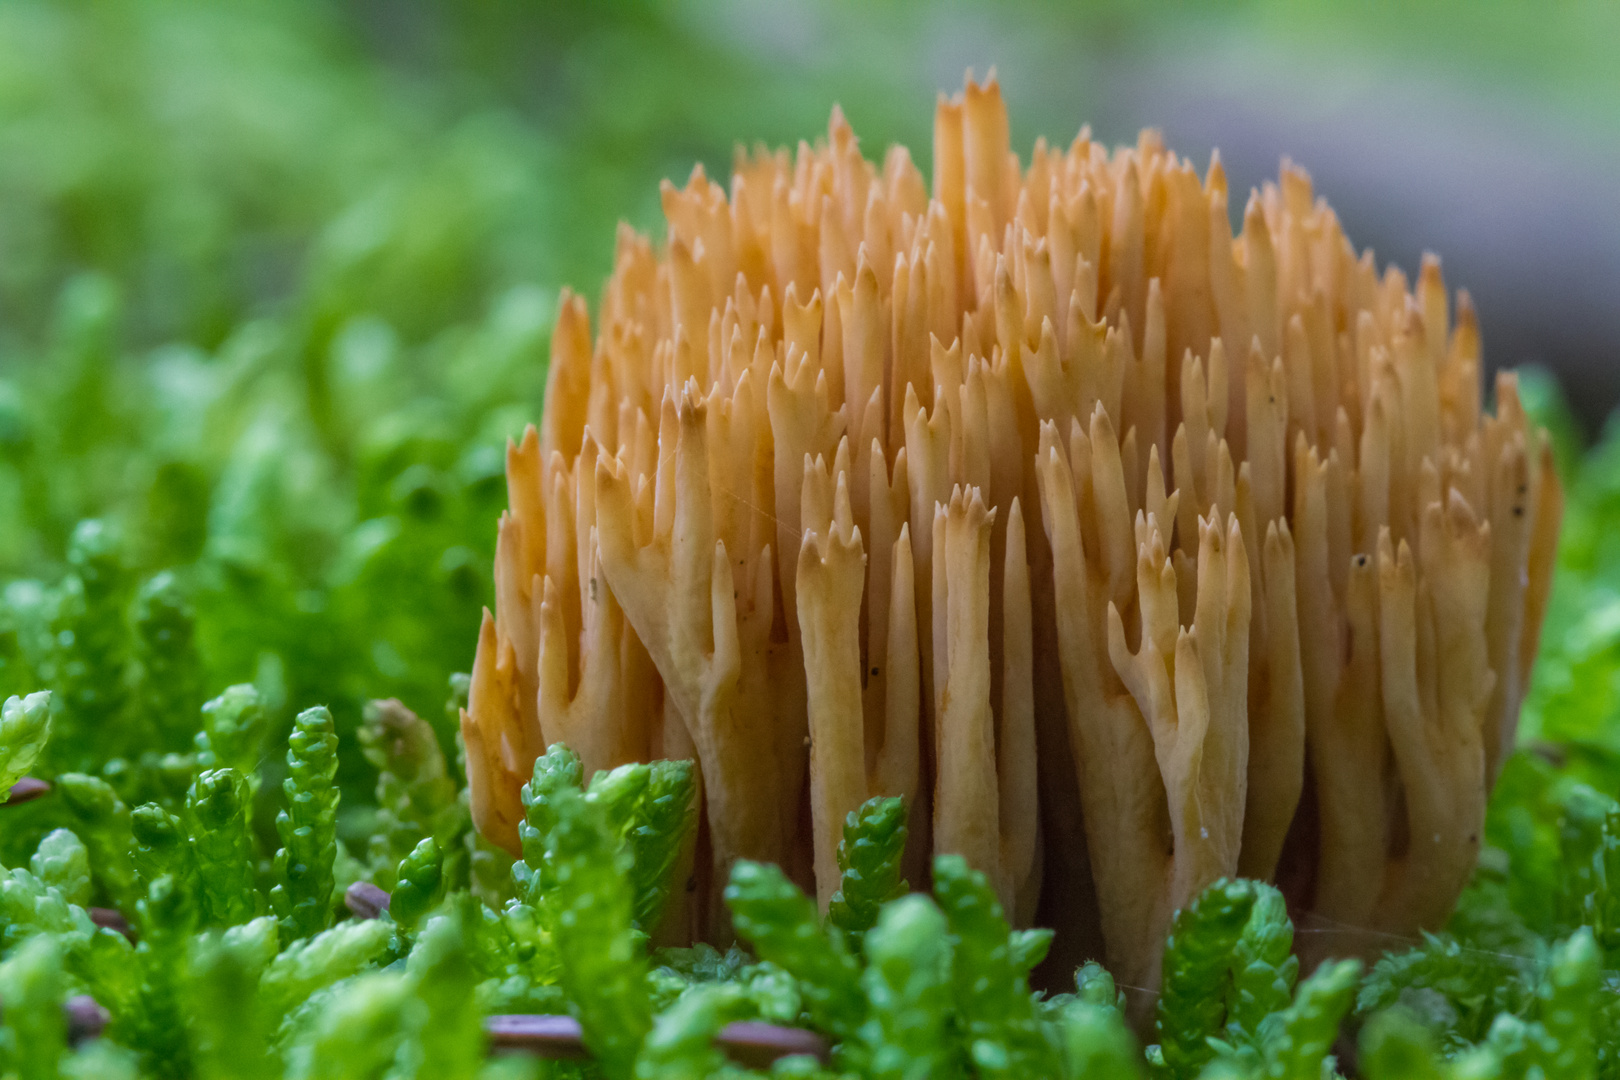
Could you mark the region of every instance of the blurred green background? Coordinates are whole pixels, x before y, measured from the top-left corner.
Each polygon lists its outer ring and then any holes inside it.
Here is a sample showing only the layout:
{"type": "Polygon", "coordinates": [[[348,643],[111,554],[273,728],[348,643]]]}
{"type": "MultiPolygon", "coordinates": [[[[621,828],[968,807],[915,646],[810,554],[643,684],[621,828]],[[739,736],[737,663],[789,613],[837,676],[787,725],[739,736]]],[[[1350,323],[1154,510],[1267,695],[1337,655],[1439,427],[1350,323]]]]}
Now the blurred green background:
{"type": "MultiPolygon", "coordinates": [[[[150,575],[171,568],[196,616],[195,698],[236,680],[256,680],[278,712],[326,701],[349,731],[366,697],[398,695],[453,737],[443,708],[448,674],[469,667],[504,492],[502,442],[537,417],[556,289],[571,282],[593,299],[609,266],[616,221],[658,231],[658,180],[684,178],[696,161],[722,176],[737,142],[813,140],[840,102],[872,156],[903,140],[926,169],[934,94],[959,87],[964,69],[998,67],[1021,153],[1040,135],[1065,143],[1085,121],[1105,140],[1128,141],[1148,123],[1201,164],[1217,144],[1239,190],[1273,174],[1283,153],[1307,165],[1357,241],[1411,268],[1431,248],[1480,303],[1491,364],[1537,363],[1557,373],[1577,409],[1565,411],[1554,379],[1536,380],[1533,396],[1560,434],[1577,497],[1531,731],[1611,752],[1620,687],[1620,529],[1620,448],[1581,468],[1575,456],[1620,395],[1620,63],[1620,7],[1600,3],[1234,4],[806,2],[578,3],[260,0],[9,0],[0,6],[0,576],[0,677],[9,692],[59,678],[52,665],[95,610],[122,612],[150,575]],[[100,551],[75,525],[92,516],[108,522],[114,551],[100,551]]],[[[364,766],[346,739],[344,783],[364,785],[364,766]]]]}

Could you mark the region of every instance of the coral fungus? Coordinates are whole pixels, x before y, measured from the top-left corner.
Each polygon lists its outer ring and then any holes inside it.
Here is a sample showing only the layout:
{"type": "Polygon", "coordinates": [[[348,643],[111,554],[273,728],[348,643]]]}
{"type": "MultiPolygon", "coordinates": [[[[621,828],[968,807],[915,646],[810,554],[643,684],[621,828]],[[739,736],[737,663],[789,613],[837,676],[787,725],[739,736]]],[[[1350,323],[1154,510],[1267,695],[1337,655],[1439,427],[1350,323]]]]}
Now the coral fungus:
{"type": "Polygon", "coordinates": [[[705,823],[676,937],[726,936],[718,892],[738,858],[772,861],[828,902],[844,817],[872,795],[903,795],[911,808],[910,879],[923,885],[929,853],[956,853],[989,876],[1011,917],[1100,945],[1123,983],[1151,985],[1171,913],[1223,875],[1280,878],[1292,904],[1334,923],[1403,933],[1443,922],[1474,863],[1488,792],[1513,733],[1548,591],[1562,499],[1545,440],[1526,419],[1511,373],[1497,378],[1493,416],[1482,411],[1480,337],[1466,293],[1451,307],[1437,260],[1426,258],[1416,282],[1356,251],[1298,167],[1248,197],[1236,235],[1218,158],[1203,178],[1152,132],[1111,153],[1083,131],[1066,150],[1037,143],[1026,165],[1012,153],[999,86],[973,83],[936,108],[932,188],[901,146],[871,164],[836,110],[824,144],[738,156],[729,193],[702,173],[663,191],[667,246],[622,229],[594,340],[583,300],[565,295],[555,329],[543,421],[507,452],[510,510],[499,523],[496,614],[484,617],[464,731],[475,821],[486,835],[515,851],[521,786],[546,745],[566,741],[592,770],[660,756],[697,759],[705,823]]]}

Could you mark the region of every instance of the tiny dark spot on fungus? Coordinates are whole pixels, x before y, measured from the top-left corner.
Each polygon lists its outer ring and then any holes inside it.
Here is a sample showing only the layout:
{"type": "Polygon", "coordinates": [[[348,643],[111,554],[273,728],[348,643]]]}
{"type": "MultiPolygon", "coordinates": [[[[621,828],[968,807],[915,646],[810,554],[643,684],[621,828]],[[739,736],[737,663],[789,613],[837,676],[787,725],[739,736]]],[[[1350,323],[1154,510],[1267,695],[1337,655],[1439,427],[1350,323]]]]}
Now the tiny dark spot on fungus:
{"type": "Polygon", "coordinates": [[[875,677],[879,675],[879,667],[872,667],[870,673],[871,677],[875,677]]]}
{"type": "Polygon", "coordinates": [[[1356,556],[1356,565],[1359,567],[1364,567],[1367,565],[1368,557],[1364,554],[1360,554],[1356,556]]]}
{"type": "Polygon", "coordinates": [[[1515,506],[1513,509],[1513,515],[1516,517],[1522,517],[1524,513],[1524,508],[1521,506],[1515,506]]]}

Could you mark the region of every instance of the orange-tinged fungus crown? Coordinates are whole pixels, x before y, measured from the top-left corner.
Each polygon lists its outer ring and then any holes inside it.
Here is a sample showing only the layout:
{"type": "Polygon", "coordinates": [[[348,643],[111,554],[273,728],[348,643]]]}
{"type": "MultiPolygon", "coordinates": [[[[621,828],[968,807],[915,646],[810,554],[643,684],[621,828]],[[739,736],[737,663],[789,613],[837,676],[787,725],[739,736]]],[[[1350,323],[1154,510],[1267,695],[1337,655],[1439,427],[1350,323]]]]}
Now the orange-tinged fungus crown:
{"type": "Polygon", "coordinates": [[[1482,412],[1479,333],[1466,293],[1450,305],[1437,260],[1426,258],[1416,283],[1356,252],[1299,168],[1248,196],[1236,236],[1218,157],[1203,177],[1151,132],[1111,153],[1083,132],[1064,150],[1037,143],[1027,165],[1012,153],[998,84],[973,82],[937,107],[931,185],[898,146],[873,165],[836,109],[824,143],[738,158],[729,193],[702,174],[663,190],[667,247],[622,228],[594,339],[583,300],[562,299],[541,426],[507,451],[510,510],[499,523],[496,614],[485,616],[463,729],[477,827],[515,851],[521,787],[545,745],[566,741],[592,770],[656,756],[697,759],[705,820],[694,882],[671,936],[725,936],[717,888],[739,857],[777,861],[825,903],[838,884],[837,845],[845,815],[873,795],[904,795],[911,805],[910,880],[924,882],[928,853],[958,853],[990,876],[1015,922],[1043,919],[1104,955],[1122,982],[1151,986],[1169,914],[1223,874],[1282,879],[1292,902],[1332,923],[1402,933],[1443,922],[1475,861],[1489,787],[1512,740],[1548,590],[1562,500],[1545,439],[1527,420],[1511,374],[1497,379],[1495,416],[1482,412]]]}

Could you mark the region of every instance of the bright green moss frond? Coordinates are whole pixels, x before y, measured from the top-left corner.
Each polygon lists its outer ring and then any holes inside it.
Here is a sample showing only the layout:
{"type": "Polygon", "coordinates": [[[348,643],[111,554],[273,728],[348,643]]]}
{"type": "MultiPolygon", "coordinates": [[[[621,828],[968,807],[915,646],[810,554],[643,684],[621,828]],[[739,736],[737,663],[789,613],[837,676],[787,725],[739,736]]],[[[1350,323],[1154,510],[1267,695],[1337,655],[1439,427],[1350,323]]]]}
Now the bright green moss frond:
{"type": "Polygon", "coordinates": [[[912,894],[883,907],[865,938],[867,966],[862,977],[870,1014],[860,1031],[871,1076],[884,1080],[942,1080],[963,1075],[965,1064],[953,1027],[952,951],[945,916],[928,897],[912,894]]]}
{"type": "Polygon", "coordinates": [[[1231,979],[1227,992],[1226,1015],[1226,1039],[1240,1041],[1252,1041],[1264,1017],[1289,1006],[1298,972],[1298,959],[1292,954],[1293,926],[1287,914],[1286,903],[1280,891],[1269,885],[1255,882],[1255,903],[1234,950],[1231,979]]]}
{"type": "Polygon", "coordinates": [[[252,684],[238,684],[230,687],[202,707],[203,728],[195,736],[198,767],[203,769],[229,767],[249,777],[257,776],[267,719],[258,690],[252,684]]]}
{"type": "Polygon", "coordinates": [[[650,934],[656,927],[672,891],[686,884],[674,878],[678,867],[691,858],[698,817],[695,771],[692,761],[658,761],[648,765],[648,782],[638,798],[624,834],[632,859],[631,874],[636,927],[650,934]]]}
{"type": "Polygon", "coordinates": [[[135,844],[132,832],[132,814],[110,785],[100,778],[78,773],[70,773],[57,778],[57,789],[76,822],[76,831],[90,852],[92,874],[96,887],[114,904],[127,911],[132,909],[140,888],[132,855],[135,844]]]}
{"type": "Polygon", "coordinates": [[[984,875],[968,868],[959,856],[938,856],[934,861],[934,892],[947,921],[954,950],[953,982],[956,1004],[973,1067],[981,1077],[1056,1075],[1059,1057],[1040,1024],[1028,984],[1028,973],[1043,957],[1051,939],[1050,931],[1012,931],[1004,918],[1001,906],[984,875]]]}
{"type": "Polygon", "coordinates": [[[561,785],[551,795],[549,815],[555,821],[545,837],[549,879],[545,910],[562,969],[562,982],[581,1024],[585,1040],[610,1080],[628,1080],[652,1017],[646,982],[649,969],[643,940],[633,929],[633,902],[628,881],[629,861],[599,808],[569,786],[561,785]]]}
{"type": "Polygon", "coordinates": [[[147,886],[164,875],[176,875],[183,886],[191,882],[195,866],[187,841],[187,833],[180,819],[155,803],[147,803],[135,808],[131,815],[131,831],[135,846],[132,854],[137,874],[147,886]]]}
{"type": "Polygon", "coordinates": [[[1140,1080],[1146,1073],[1141,1051],[1118,1009],[1108,1005],[1099,1005],[1080,999],[1066,1007],[1058,1024],[1066,1076],[1073,1080],[1140,1080]]]}
{"type": "MultiPolygon", "coordinates": [[[[1588,1080],[1597,1075],[1599,1045],[1595,1035],[1595,1021],[1603,1003],[1600,990],[1602,978],[1602,960],[1591,929],[1582,929],[1554,947],[1536,991],[1535,1012],[1553,1047],[1551,1057],[1544,1067],[1546,1076],[1588,1080]]],[[[1610,1045],[1603,1048],[1611,1070],[1615,1068],[1616,1047],[1610,1045]]]]}
{"type": "Polygon", "coordinates": [[[443,855],[432,837],[426,837],[399,864],[396,875],[397,883],[391,895],[389,913],[395,922],[405,929],[413,929],[439,898],[443,881],[443,855]]]}
{"type": "Polygon", "coordinates": [[[49,935],[38,935],[7,958],[0,966],[0,1069],[23,1080],[52,1080],[66,1049],[66,1026],[61,1006],[66,989],[59,946],[49,935]]]}
{"type": "Polygon", "coordinates": [[[693,987],[658,1017],[635,1063],[634,1076],[637,1080],[705,1080],[726,1074],[729,1064],[725,1056],[714,1044],[714,1038],[727,1023],[747,1016],[750,1010],[747,996],[741,987],[727,984],[706,984],[693,987]]]}
{"type": "Polygon", "coordinates": [[[902,876],[901,865],[907,834],[905,804],[901,798],[873,798],[848,815],[837,854],[841,873],[840,889],[831,898],[828,911],[829,921],[845,933],[853,951],[860,952],[863,935],[874,925],[882,904],[905,894],[908,887],[902,876]]]}
{"type": "Polygon", "coordinates": [[[418,1037],[420,1058],[417,1074],[424,1077],[459,1077],[476,1075],[485,1055],[485,1042],[476,993],[479,977],[470,955],[469,928],[478,915],[473,906],[466,903],[449,904],[445,913],[432,917],[421,932],[407,960],[406,972],[425,1011],[425,1021],[418,1037]]]}
{"type": "Polygon", "coordinates": [[[138,750],[138,743],[123,724],[127,702],[128,639],[126,609],[131,585],[124,546],[115,529],[100,520],[85,520],[76,527],[68,548],[69,575],[64,583],[53,635],[55,685],[59,689],[65,730],[54,746],[52,759],[59,767],[79,768],[107,756],[109,733],[116,748],[138,750]]]}
{"type": "Polygon", "coordinates": [[[1444,1074],[1433,1036],[1430,1031],[1408,1013],[1398,1009],[1383,1011],[1373,1017],[1361,1031],[1359,1042],[1359,1063],[1366,1080],[1441,1080],[1444,1074]]]}
{"type": "Polygon", "coordinates": [[[336,820],[339,790],[333,782],[337,769],[337,741],[330,712],[324,707],[314,707],[298,714],[287,753],[288,775],[283,785],[289,806],[279,814],[276,822],[283,846],[276,854],[275,869],[279,880],[270,897],[288,937],[311,936],[330,924],[336,852],[336,820]]]}
{"type": "Polygon", "coordinates": [[[341,992],[324,996],[319,1007],[306,1014],[288,1055],[287,1080],[348,1080],[355,1077],[383,1077],[401,1062],[401,1057],[425,1022],[425,1010],[413,995],[411,983],[402,975],[389,972],[367,972],[348,981],[341,992]]]}
{"type": "Polygon", "coordinates": [[[424,836],[448,845],[461,823],[462,813],[456,798],[456,785],[447,773],[444,756],[431,725],[396,700],[367,702],[358,738],[367,761],[379,772],[374,794],[379,811],[368,851],[374,882],[387,891],[393,891],[395,869],[424,836]]]}
{"type": "Polygon", "coordinates": [[[537,910],[543,906],[546,868],[546,838],[556,823],[555,800],[563,790],[580,791],[582,784],[582,766],[577,755],[562,744],[555,744],[536,760],[530,782],[521,789],[521,798],[526,818],[518,824],[523,857],[511,867],[520,898],[537,910]]]}
{"type": "Polygon", "coordinates": [[[864,1019],[865,1005],[860,985],[859,966],[840,940],[822,925],[814,902],[774,865],[739,860],[724,893],[737,935],[761,958],[781,968],[798,980],[807,1011],[816,1025],[841,1041],[852,1039],[864,1019]]]}
{"type": "Polygon", "coordinates": [[[1341,1021],[1350,1010],[1361,969],[1359,960],[1327,961],[1301,983],[1291,1005],[1262,1019],[1258,1032],[1263,1061],[1263,1075],[1270,1080],[1316,1080],[1324,1074],[1324,1062],[1338,1034],[1341,1021]]]}
{"type": "Polygon", "coordinates": [[[155,751],[184,751],[192,744],[197,710],[202,703],[200,663],[195,644],[195,611],[175,575],[166,571],[149,578],[136,593],[133,612],[136,682],[133,709],[136,722],[147,732],[155,751]]]}
{"type": "Polygon", "coordinates": [[[1406,952],[1386,954],[1375,963],[1359,990],[1355,1009],[1365,1016],[1396,1005],[1407,991],[1430,991],[1447,1003],[1443,1016],[1435,1017],[1443,1023],[1446,1038],[1457,1046],[1482,1040],[1498,1011],[1523,1012],[1533,988],[1525,982],[1523,966],[1517,958],[1471,949],[1449,936],[1426,935],[1423,946],[1406,952]]]}
{"type": "Polygon", "coordinates": [[[364,970],[387,953],[394,932],[385,922],[378,920],[346,922],[310,938],[291,942],[268,964],[260,982],[260,991],[268,1015],[279,1019],[318,990],[364,970]]]}
{"type": "Polygon", "coordinates": [[[187,808],[191,823],[191,847],[198,875],[203,917],[208,926],[224,927],[243,923],[261,913],[265,904],[255,884],[255,851],[249,823],[250,793],[246,780],[235,769],[221,768],[200,773],[188,793],[187,808]]]}
{"type": "Polygon", "coordinates": [[[277,945],[273,919],[260,919],[253,933],[214,933],[198,936],[191,945],[185,994],[192,1057],[199,1080],[272,1080],[280,1074],[271,1052],[272,1023],[259,992],[260,977],[268,961],[266,945],[272,956],[277,945]]]}
{"type": "Polygon", "coordinates": [[[30,861],[30,870],[45,886],[55,888],[69,904],[84,907],[89,906],[92,889],[89,853],[76,834],[66,829],[56,829],[42,839],[30,861]]]}
{"type": "Polygon", "coordinates": [[[46,690],[23,697],[10,696],[0,708],[0,794],[5,793],[34,766],[46,746],[51,726],[51,694],[46,690]]]}
{"type": "Polygon", "coordinates": [[[1227,989],[1236,951],[1254,909],[1257,893],[1250,882],[1221,880],[1210,886],[1187,907],[1176,913],[1165,947],[1162,983],[1155,1024],[1165,1069],[1174,1080],[1192,1080],[1215,1054],[1207,1039],[1222,1032],[1226,1016],[1227,989]]]}

